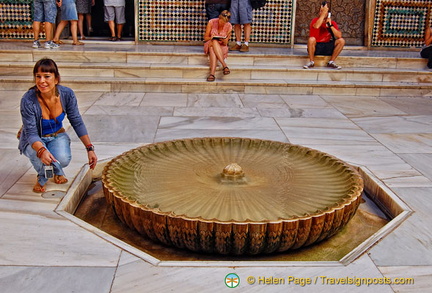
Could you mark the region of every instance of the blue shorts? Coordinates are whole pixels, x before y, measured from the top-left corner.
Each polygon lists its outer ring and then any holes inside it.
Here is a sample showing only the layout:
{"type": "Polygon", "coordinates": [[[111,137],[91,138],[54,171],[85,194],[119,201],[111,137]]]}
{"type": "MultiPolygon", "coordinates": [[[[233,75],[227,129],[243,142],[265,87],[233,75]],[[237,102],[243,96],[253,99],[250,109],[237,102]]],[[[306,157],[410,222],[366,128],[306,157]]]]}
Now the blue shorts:
{"type": "Polygon", "coordinates": [[[253,12],[252,7],[249,0],[232,0],[230,9],[231,17],[230,22],[233,24],[247,24],[252,23],[253,12]]]}
{"type": "Polygon", "coordinates": [[[56,22],[57,10],[57,6],[55,0],[34,0],[33,5],[34,3],[34,10],[33,21],[40,22],[47,22],[55,24],[54,23],[56,22]]]}

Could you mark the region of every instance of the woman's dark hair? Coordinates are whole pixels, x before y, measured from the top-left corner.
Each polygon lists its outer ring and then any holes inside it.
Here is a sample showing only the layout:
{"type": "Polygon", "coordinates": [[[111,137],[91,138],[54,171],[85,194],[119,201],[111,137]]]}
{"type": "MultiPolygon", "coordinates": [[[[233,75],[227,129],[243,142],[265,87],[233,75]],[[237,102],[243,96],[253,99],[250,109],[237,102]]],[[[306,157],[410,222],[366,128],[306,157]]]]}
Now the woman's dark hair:
{"type": "Polygon", "coordinates": [[[36,63],[33,70],[33,76],[35,76],[39,71],[42,72],[46,72],[53,73],[58,80],[58,83],[60,83],[60,74],[58,70],[57,64],[51,59],[47,58],[44,58],[40,60],[36,62],[36,63]]]}

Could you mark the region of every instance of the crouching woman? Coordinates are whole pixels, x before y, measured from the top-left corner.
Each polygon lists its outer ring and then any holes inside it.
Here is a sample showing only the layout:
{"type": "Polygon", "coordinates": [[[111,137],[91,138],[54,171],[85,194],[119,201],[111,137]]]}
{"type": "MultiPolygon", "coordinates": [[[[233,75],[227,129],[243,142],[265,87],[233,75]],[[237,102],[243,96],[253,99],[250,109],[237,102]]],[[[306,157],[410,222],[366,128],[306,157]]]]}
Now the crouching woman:
{"type": "Polygon", "coordinates": [[[67,182],[63,168],[67,166],[71,162],[71,157],[70,139],[63,127],[63,121],[66,116],[74,130],[86,148],[89,164],[91,169],[95,168],[97,161],[97,157],[92,144],[88,135],[86,127],[78,109],[77,100],[73,91],[69,88],[59,85],[60,81],[60,75],[56,63],[51,59],[46,58],[38,61],[34,66],[33,73],[35,85],[24,94],[21,100],[20,109],[23,125],[21,133],[19,137],[19,147],[20,153],[28,157],[30,161],[37,173],[37,181],[32,191],[41,193],[46,191],[45,185],[51,176],[56,184],[63,184],[67,182]],[[47,172],[47,166],[52,167],[52,171],[47,172]]]}

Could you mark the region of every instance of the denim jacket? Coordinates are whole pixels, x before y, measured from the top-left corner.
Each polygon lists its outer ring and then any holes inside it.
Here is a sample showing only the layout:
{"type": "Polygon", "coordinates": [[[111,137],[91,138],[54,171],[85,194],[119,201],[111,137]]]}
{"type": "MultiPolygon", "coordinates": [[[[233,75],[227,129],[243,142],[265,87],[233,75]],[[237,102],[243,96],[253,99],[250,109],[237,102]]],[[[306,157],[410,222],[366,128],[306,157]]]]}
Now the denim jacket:
{"type": "MultiPolygon", "coordinates": [[[[36,95],[36,89],[33,87],[26,92],[21,99],[20,110],[22,119],[23,127],[19,142],[18,148],[21,154],[27,145],[31,145],[37,141],[41,141],[42,127],[41,128],[42,118],[42,111],[36,95]]],[[[79,111],[76,97],[72,89],[59,85],[57,85],[63,110],[66,114],[69,121],[76,133],[78,137],[88,134],[85,124],[79,111]]]]}

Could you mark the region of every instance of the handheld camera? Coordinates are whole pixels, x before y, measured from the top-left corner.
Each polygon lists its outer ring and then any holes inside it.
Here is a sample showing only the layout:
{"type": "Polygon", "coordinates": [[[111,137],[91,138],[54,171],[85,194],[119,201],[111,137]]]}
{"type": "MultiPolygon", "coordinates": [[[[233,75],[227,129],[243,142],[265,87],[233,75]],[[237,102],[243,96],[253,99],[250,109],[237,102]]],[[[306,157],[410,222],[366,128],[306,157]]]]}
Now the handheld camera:
{"type": "Polygon", "coordinates": [[[44,167],[45,177],[48,178],[52,178],[54,177],[54,173],[53,166],[51,165],[45,165],[44,167]]]}

